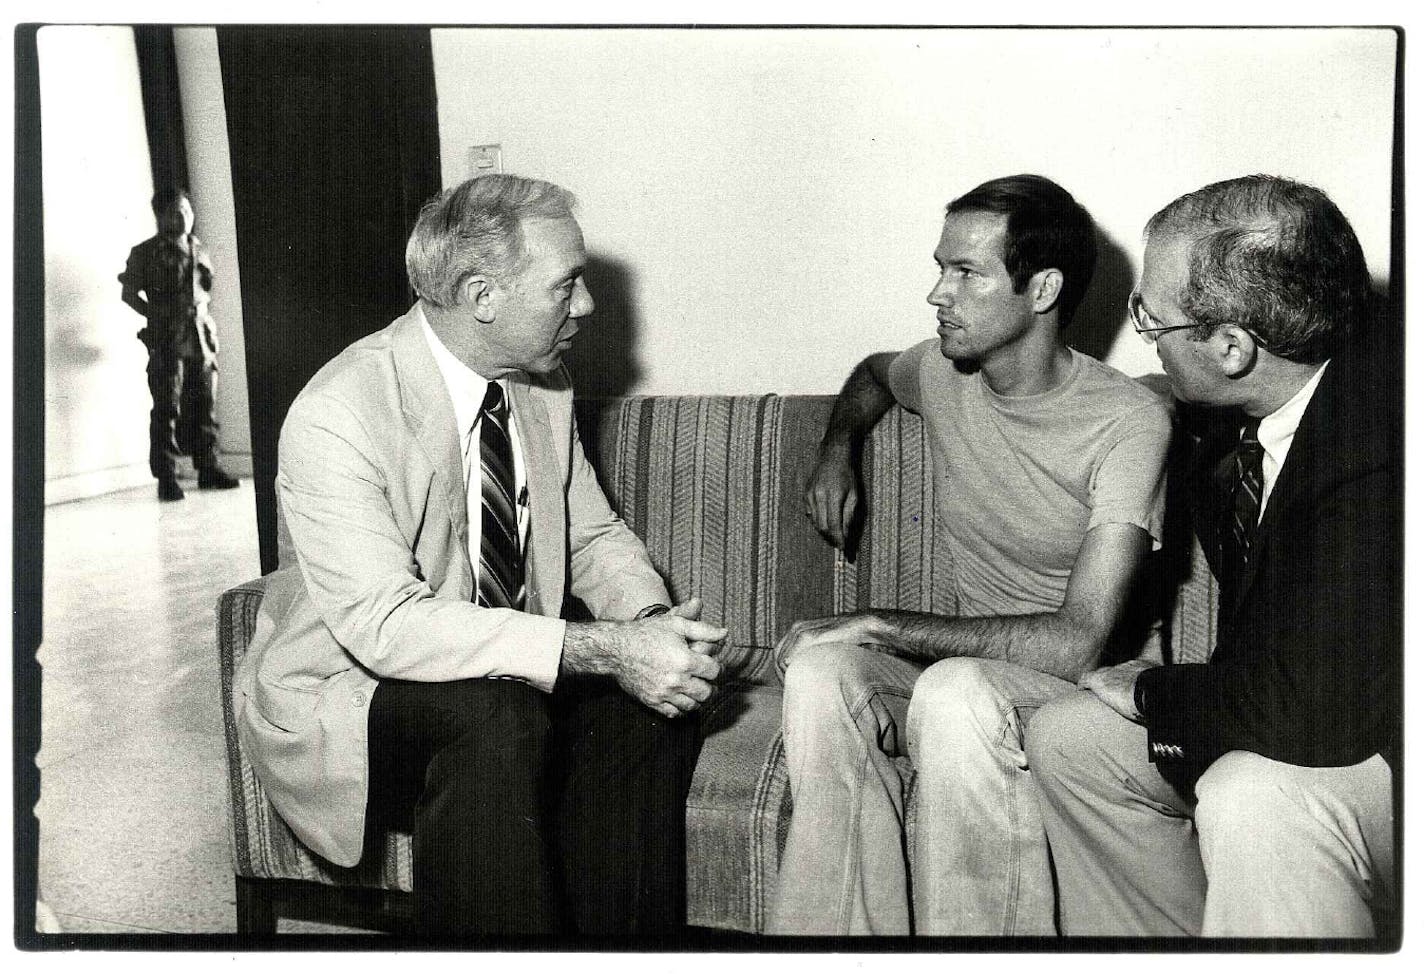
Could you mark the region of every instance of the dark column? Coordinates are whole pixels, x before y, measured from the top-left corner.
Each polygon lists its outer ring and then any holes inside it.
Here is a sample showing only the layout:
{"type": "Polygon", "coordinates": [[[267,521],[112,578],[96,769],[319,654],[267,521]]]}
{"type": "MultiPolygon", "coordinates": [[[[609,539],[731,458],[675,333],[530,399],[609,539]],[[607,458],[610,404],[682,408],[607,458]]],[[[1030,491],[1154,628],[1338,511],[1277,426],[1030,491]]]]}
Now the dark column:
{"type": "Polygon", "coordinates": [[[41,669],[36,656],[42,637],[44,477],[44,255],[39,84],[35,26],[20,26],[14,32],[15,94],[15,145],[13,342],[14,394],[13,434],[15,469],[13,493],[13,632],[12,675],[15,697],[12,717],[14,784],[15,943],[20,946],[36,943],[35,900],[37,891],[38,825],[34,810],[39,797],[39,774],[34,760],[41,742],[41,669]]]}
{"type": "Polygon", "coordinates": [[[263,573],[276,568],[276,512],[273,486],[279,430],[289,405],[308,379],[328,360],[353,340],[384,327],[413,303],[404,271],[404,245],[421,203],[440,191],[437,117],[429,29],[345,27],[219,28],[218,37],[229,133],[239,262],[241,269],[255,492],[263,573]]]}
{"type": "Polygon", "coordinates": [[[154,188],[175,187],[190,189],[180,94],[172,27],[139,25],[133,28],[140,75],[140,85],[154,188]]]}

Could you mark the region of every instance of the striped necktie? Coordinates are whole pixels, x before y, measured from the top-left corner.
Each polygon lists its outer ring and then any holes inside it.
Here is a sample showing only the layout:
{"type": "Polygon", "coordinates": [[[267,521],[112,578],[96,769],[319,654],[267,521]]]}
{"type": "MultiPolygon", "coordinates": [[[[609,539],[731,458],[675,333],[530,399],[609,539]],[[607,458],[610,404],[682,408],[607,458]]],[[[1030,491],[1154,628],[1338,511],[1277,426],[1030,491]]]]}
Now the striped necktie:
{"type": "Polygon", "coordinates": [[[1251,419],[1242,427],[1239,444],[1234,455],[1234,482],[1231,501],[1230,532],[1231,550],[1227,552],[1224,566],[1230,578],[1230,594],[1234,599],[1250,554],[1251,543],[1260,517],[1263,488],[1262,464],[1264,451],[1257,437],[1259,419],[1251,419]]]}
{"type": "Polygon", "coordinates": [[[513,453],[508,426],[509,411],[502,388],[496,381],[490,381],[480,412],[481,532],[476,600],[478,605],[522,610],[524,606],[524,572],[518,537],[518,520],[515,501],[513,453]]]}

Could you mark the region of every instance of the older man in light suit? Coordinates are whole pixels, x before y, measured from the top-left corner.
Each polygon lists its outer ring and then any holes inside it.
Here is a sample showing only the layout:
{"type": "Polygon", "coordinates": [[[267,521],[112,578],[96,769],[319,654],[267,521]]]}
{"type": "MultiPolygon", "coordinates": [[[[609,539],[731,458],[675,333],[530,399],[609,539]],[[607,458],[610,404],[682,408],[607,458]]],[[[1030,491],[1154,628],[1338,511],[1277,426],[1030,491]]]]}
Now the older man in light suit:
{"type": "Polygon", "coordinates": [[[417,923],[431,934],[658,934],[679,926],[683,902],[683,808],[697,749],[696,722],[684,716],[706,699],[720,668],[710,652],[726,631],[699,621],[697,600],[674,607],[642,544],[610,509],[583,452],[572,418],[570,380],[560,361],[594,304],[584,284],[585,247],[569,193],[551,184],[508,175],[468,180],[426,206],[407,246],[407,268],[420,302],[392,325],[348,347],[317,374],[293,403],[282,428],[276,489],[296,558],[272,577],[251,649],[239,674],[236,706],[241,740],[277,810],[307,845],[340,866],[355,865],[380,828],[407,822],[413,829],[417,923]],[[559,618],[567,594],[581,599],[597,621],[575,622],[559,618]]]}

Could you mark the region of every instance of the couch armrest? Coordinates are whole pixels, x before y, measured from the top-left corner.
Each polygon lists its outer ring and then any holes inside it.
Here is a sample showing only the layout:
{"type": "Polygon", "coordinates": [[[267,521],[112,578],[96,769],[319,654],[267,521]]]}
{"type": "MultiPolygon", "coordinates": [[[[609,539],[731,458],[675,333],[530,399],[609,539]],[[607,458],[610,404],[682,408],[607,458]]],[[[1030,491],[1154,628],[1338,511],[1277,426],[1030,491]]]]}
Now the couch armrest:
{"type": "Polygon", "coordinates": [[[217,624],[217,645],[225,699],[230,699],[232,676],[245,653],[254,631],[257,616],[266,587],[266,577],[246,581],[223,592],[219,597],[216,608],[217,624]]]}

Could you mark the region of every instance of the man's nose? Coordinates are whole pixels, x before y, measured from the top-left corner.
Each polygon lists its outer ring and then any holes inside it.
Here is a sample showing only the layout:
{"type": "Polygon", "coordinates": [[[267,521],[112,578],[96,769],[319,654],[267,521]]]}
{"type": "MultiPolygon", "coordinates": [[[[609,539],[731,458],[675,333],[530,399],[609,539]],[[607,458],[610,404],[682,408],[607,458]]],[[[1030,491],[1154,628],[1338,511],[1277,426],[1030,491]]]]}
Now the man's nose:
{"type": "Polygon", "coordinates": [[[575,284],[575,289],[570,308],[570,317],[579,318],[589,316],[595,309],[595,302],[581,277],[575,284]]]}

